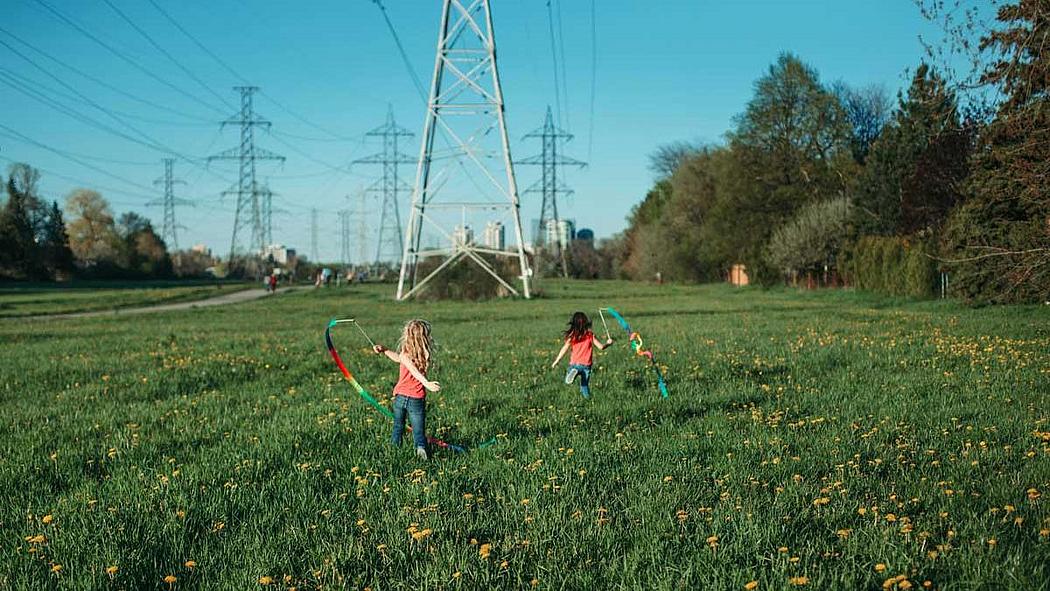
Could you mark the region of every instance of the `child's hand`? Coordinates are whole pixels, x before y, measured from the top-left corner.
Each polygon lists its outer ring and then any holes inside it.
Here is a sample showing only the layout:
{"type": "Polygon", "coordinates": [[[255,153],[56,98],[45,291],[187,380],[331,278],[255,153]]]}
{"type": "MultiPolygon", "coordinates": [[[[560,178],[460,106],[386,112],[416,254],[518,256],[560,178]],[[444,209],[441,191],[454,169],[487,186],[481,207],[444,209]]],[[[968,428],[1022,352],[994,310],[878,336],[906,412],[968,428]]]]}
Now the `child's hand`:
{"type": "Polygon", "coordinates": [[[556,361],[551,364],[551,368],[556,368],[558,363],[557,361],[556,361]]]}
{"type": "Polygon", "coordinates": [[[609,337],[608,337],[606,341],[606,345],[610,345],[613,344],[614,340],[613,338],[609,337]]]}
{"type": "Polygon", "coordinates": [[[378,354],[382,354],[388,349],[382,345],[378,345],[378,344],[373,346],[373,349],[374,353],[378,354]]]}
{"type": "Polygon", "coordinates": [[[426,389],[431,392],[436,392],[440,391],[441,387],[439,382],[433,381],[428,381],[423,384],[426,389]]]}

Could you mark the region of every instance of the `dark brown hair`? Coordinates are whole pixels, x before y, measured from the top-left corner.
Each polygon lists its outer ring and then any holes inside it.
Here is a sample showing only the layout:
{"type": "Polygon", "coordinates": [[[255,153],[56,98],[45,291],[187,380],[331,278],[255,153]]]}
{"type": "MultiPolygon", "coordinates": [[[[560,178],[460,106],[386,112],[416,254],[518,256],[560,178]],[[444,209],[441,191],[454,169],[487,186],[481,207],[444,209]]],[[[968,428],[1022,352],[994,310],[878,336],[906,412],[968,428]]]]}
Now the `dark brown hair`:
{"type": "Polygon", "coordinates": [[[582,339],[591,327],[591,322],[585,313],[579,311],[574,313],[564,333],[564,337],[569,340],[574,342],[582,339]]]}

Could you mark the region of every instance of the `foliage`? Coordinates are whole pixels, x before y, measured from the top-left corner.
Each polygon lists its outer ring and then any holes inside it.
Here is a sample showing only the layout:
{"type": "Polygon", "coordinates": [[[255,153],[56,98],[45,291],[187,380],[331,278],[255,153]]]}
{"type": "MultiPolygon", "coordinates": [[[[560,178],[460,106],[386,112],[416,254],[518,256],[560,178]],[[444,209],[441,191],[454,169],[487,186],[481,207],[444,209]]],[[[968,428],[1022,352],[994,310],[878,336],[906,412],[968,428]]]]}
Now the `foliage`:
{"type": "Polygon", "coordinates": [[[0,213],[0,278],[29,279],[68,278],[72,271],[72,260],[62,214],[56,203],[49,205],[38,197],[39,171],[23,163],[15,163],[10,168],[6,188],[8,197],[0,213]]]}
{"type": "Polygon", "coordinates": [[[922,63],[916,70],[906,95],[898,96],[898,107],[892,122],[875,142],[856,191],[855,225],[858,234],[899,235],[934,232],[938,229],[952,208],[961,201],[961,184],[967,174],[972,133],[963,125],[955,95],[944,80],[928,65],[922,63]]]}
{"type": "Polygon", "coordinates": [[[847,235],[847,225],[852,206],[849,198],[837,198],[811,203],[803,207],[795,217],[775,230],[767,247],[767,261],[784,275],[790,277],[806,272],[823,270],[826,266],[834,268],[847,235]]]}
{"type": "Polygon", "coordinates": [[[864,164],[870,152],[872,144],[878,139],[890,118],[893,108],[884,86],[878,85],[869,85],[864,87],[854,88],[841,81],[833,85],[832,91],[840,102],[852,129],[851,150],[857,164],[864,164]]]}
{"type": "Polygon", "coordinates": [[[937,266],[926,245],[898,237],[866,236],[858,240],[849,253],[848,275],[851,282],[858,288],[893,295],[926,298],[932,296],[938,279],[937,266]]]}
{"type": "Polygon", "coordinates": [[[66,208],[71,218],[68,228],[70,246],[80,265],[89,268],[96,265],[108,265],[116,266],[121,248],[112,213],[108,204],[99,192],[87,189],[76,189],[67,196],[66,208]]]}
{"type": "Polygon", "coordinates": [[[967,189],[968,201],[954,213],[946,231],[945,256],[951,273],[953,293],[971,300],[989,302],[1050,301],[1050,185],[1047,181],[1050,176],[1050,53],[1050,15],[1045,2],[1024,0],[1000,7],[997,15],[1000,27],[981,39],[981,48],[996,56],[983,72],[982,81],[996,89],[1005,97],[991,123],[982,132],[967,189]]]}
{"type": "MultiPolygon", "coordinates": [[[[558,297],[527,301],[393,303],[389,285],[317,290],[229,307],[140,316],[130,323],[103,318],[59,322],[0,322],[0,446],[0,540],[0,587],[15,589],[345,589],[745,589],[788,589],[803,576],[809,589],[909,588],[1047,590],[1050,451],[1045,405],[1050,359],[1050,306],[967,308],[944,302],[897,302],[860,293],[768,291],[605,282],[551,282],[558,297]],[[323,349],[322,330],[333,315],[354,316],[376,341],[391,346],[406,318],[425,317],[434,324],[439,392],[428,395],[427,430],[450,442],[470,444],[499,434],[496,446],[459,456],[438,450],[430,463],[389,445],[389,424],[354,394],[323,349]],[[621,307],[667,366],[672,398],[659,400],[645,367],[623,340],[597,355],[590,402],[549,367],[569,313],[611,304],[621,307]]],[[[338,329],[335,342],[360,383],[387,405],[397,366],[368,352],[368,342],[352,327],[338,329]]]]}

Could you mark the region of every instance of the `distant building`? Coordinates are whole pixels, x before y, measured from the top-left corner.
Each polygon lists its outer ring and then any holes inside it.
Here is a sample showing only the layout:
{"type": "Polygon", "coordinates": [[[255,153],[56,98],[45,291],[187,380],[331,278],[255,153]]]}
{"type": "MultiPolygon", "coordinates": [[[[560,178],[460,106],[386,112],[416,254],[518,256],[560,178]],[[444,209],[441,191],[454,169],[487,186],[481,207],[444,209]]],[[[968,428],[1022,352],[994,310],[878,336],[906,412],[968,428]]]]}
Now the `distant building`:
{"type": "Polygon", "coordinates": [[[485,226],[484,239],[484,246],[497,250],[505,250],[505,228],[501,222],[490,222],[485,226]]]}
{"type": "Polygon", "coordinates": [[[191,247],[191,252],[202,254],[210,258],[212,252],[210,248],[203,244],[197,244],[191,247]]]}
{"type": "Polygon", "coordinates": [[[263,249],[263,257],[265,258],[272,259],[274,263],[283,265],[287,264],[290,260],[295,258],[296,253],[295,249],[288,248],[280,244],[272,244],[263,249]]]}
{"type": "Polygon", "coordinates": [[[581,241],[594,242],[594,233],[592,229],[586,228],[582,228],[577,231],[575,239],[581,241]]]}
{"type": "Polygon", "coordinates": [[[547,220],[547,224],[544,243],[548,245],[553,245],[557,244],[564,247],[575,238],[575,225],[574,221],[566,219],[556,220],[547,220]]]}
{"type": "Polygon", "coordinates": [[[463,226],[456,226],[452,234],[452,239],[453,247],[459,247],[471,244],[474,241],[473,230],[468,224],[463,226]]]}

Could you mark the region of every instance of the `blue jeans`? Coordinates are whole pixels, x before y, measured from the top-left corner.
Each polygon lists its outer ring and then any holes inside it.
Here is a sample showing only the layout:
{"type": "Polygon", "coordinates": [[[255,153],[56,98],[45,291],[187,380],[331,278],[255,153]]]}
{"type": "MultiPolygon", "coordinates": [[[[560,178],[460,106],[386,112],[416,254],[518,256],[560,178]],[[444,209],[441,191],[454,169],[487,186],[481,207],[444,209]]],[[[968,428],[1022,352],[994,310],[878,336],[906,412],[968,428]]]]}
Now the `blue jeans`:
{"type": "Polygon", "coordinates": [[[406,413],[411,425],[413,438],[415,447],[427,448],[427,439],[425,433],[425,416],[426,404],[425,399],[411,398],[401,395],[395,395],[393,406],[394,422],[391,440],[393,445],[400,446],[406,420],[406,413]]]}
{"type": "Polygon", "coordinates": [[[589,398],[590,394],[589,385],[589,377],[591,370],[591,366],[587,365],[574,364],[570,364],[568,369],[576,369],[580,380],[580,387],[581,393],[585,398],[589,398]]]}

